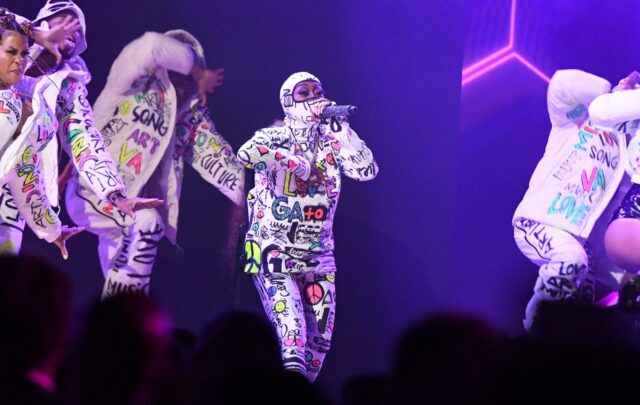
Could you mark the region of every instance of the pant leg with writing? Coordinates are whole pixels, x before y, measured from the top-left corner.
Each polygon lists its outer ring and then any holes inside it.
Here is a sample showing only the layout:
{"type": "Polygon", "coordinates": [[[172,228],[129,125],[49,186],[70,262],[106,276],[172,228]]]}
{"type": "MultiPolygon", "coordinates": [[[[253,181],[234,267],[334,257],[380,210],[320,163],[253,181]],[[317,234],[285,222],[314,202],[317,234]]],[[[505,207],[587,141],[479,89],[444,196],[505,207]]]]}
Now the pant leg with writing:
{"type": "Polygon", "coordinates": [[[539,306],[543,301],[556,300],[571,300],[581,302],[593,302],[594,296],[594,281],[589,269],[589,256],[582,243],[568,232],[530,220],[523,218],[518,218],[514,227],[514,238],[521,252],[535,264],[540,266],[532,297],[527,305],[524,322],[525,329],[530,330],[539,306]]]}
{"type": "Polygon", "coordinates": [[[303,374],[312,382],[316,379],[321,369],[325,357],[329,349],[334,326],[336,302],[335,297],[335,266],[332,253],[331,257],[330,272],[278,273],[260,273],[253,276],[254,283],[258,291],[267,316],[275,329],[280,342],[282,356],[285,368],[303,374]]]}
{"type": "Polygon", "coordinates": [[[154,209],[149,209],[138,211],[134,220],[126,216],[111,205],[104,203],[90,190],[75,180],[70,182],[67,191],[67,209],[70,217],[78,225],[97,235],[99,239],[98,251],[101,267],[105,280],[102,296],[104,298],[123,292],[137,292],[149,294],[150,279],[157,252],[158,245],[164,234],[164,224],[158,212],[154,209]]]}
{"type": "Polygon", "coordinates": [[[334,326],[336,305],[335,284],[335,273],[323,274],[304,273],[294,276],[296,283],[301,294],[304,310],[306,329],[305,359],[307,367],[307,376],[311,382],[316,379],[322,367],[325,357],[329,350],[334,326]]]}
{"type": "Polygon", "coordinates": [[[0,254],[17,254],[20,252],[25,224],[25,220],[20,214],[14,201],[7,184],[4,184],[0,189],[0,254]]]}

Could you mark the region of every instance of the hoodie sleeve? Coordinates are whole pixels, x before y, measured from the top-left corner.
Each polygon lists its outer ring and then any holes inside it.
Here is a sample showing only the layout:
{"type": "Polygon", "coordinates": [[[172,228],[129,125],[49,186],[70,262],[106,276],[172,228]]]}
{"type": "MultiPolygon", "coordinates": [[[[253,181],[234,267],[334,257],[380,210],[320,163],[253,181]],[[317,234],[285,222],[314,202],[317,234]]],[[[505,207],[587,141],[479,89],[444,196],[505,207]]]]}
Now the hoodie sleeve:
{"type": "Polygon", "coordinates": [[[611,87],[610,83],[604,79],[589,73],[579,70],[559,70],[552,77],[548,88],[547,97],[547,103],[550,120],[553,126],[565,126],[569,124],[579,124],[586,120],[588,116],[588,108],[592,101],[598,96],[609,92],[611,87]]]}
{"type": "Polygon", "coordinates": [[[276,127],[272,128],[267,128],[257,131],[253,137],[240,148],[237,155],[241,162],[248,168],[256,171],[270,169],[280,168],[293,173],[303,180],[308,180],[311,170],[310,163],[305,159],[299,156],[292,154],[290,150],[290,141],[288,140],[277,143],[272,141],[273,135],[282,135],[284,131],[290,131],[285,127],[276,127]]]}
{"type": "Polygon", "coordinates": [[[601,95],[594,100],[589,107],[589,114],[592,122],[597,125],[610,128],[615,128],[621,133],[625,133],[629,132],[632,137],[627,146],[627,159],[625,169],[634,184],[640,184],[640,135],[637,129],[633,130],[638,125],[630,125],[629,121],[640,119],[640,89],[633,89],[618,91],[601,95]]]}
{"type": "Polygon", "coordinates": [[[108,194],[118,191],[125,194],[124,185],[112,156],[105,146],[101,133],[95,128],[93,111],[87,99],[87,88],[80,82],[73,79],[66,79],[62,84],[62,90],[59,94],[57,111],[60,124],[59,134],[63,147],[69,156],[75,168],[91,189],[100,199],[106,202],[108,194]]]}
{"type": "Polygon", "coordinates": [[[359,137],[355,131],[351,129],[348,122],[345,120],[339,124],[341,130],[334,132],[328,132],[326,136],[330,141],[331,147],[342,172],[346,176],[359,181],[364,181],[371,180],[376,177],[379,169],[371,151],[364,142],[359,137]]]}
{"type": "Polygon", "coordinates": [[[146,75],[150,71],[160,68],[171,70],[186,75],[191,71],[195,58],[194,54],[190,47],[177,40],[162,34],[154,32],[147,32],[127,45],[121,52],[112,65],[107,81],[106,87],[119,94],[123,94],[130,89],[134,81],[138,78],[146,75]]]}
{"type": "Polygon", "coordinates": [[[184,161],[195,169],[203,179],[214,186],[237,205],[244,205],[244,168],[237,158],[231,146],[216,129],[208,109],[197,104],[181,116],[176,126],[176,133],[177,137],[176,144],[178,153],[182,153],[184,161]]]}
{"type": "Polygon", "coordinates": [[[604,94],[596,98],[589,107],[589,113],[592,123],[604,127],[615,128],[622,134],[630,132],[631,138],[628,143],[627,148],[625,170],[630,177],[632,182],[636,184],[640,184],[640,135],[637,130],[626,130],[630,121],[640,119],[640,89],[636,89],[604,94]]]}
{"type": "Polygon", "coordinates": [[[640,118],[640,88],[633,90],[626,90],[603,94],[596,98],[589,107],[589,115],[593,123],[605,127],[615,127],[616,124],[640,118]]]}
{"type": "Polygon", "coordinates": [[[51,207],[46,195],[41,169],[41,161],[40,156],[32,143],[27,142],[18,157],[15,174],[8,180],[8,185],[18,210],[25,219],[27,224],[38,237],[51,243],[61,235],[61,224],[58,217],[51,207]]]}

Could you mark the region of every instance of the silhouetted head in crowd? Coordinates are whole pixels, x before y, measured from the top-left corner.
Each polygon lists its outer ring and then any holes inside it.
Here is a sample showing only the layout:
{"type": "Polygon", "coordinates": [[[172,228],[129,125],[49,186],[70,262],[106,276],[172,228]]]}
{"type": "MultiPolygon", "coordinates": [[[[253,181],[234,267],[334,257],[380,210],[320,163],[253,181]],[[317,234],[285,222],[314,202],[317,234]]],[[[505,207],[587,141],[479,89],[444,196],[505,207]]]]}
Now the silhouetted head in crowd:
{"type": "Polygon", "coordinates": [[[385,375],[361,375],[348,380],[342,388],[341,395],[340,405],[385,405],[395,403],[393,396],[391,378],[385,375]]]}
{"type": "Polygon", "coordinates": [[[261,317],[245,312],[233,312],[222,316],[206,327],[196,347],[193,363],[193,371],[200,378],[212,380],[238,375],[248,375],[283,371],[280,355],[279,344],[271,326],[261,317]]]}
{"type": "Polygon", "coordinates": [[[70,315],[71,287],[65,276],[53,266],[42,260],[25,256],[0,256],[0,379],[4,385],[8,381],[27,380],[47,391],[54,391],[53,379],[57,368],[64,358],[68,334],[70,315]]]}
{"type": "Polygon", "coordinates": [[[550,301],[542,303],[529,335],[534,338],[560,343],[588,345],[597,345],[617,343],[622,344],[630,344],[634,336],[632,323],[614,308],[596,308],[589,304],[578,304],[568,301],[550,301]]]}
{"type": "Polygon", "coordinates": [[[80,377],[80,394],[81,402],[87,404],[136,404],[147,403],[154,395],[159,381],[165,376],[169,368],[173,329],[171,319],[152,299],[143,295],[135,294],[119,294],[96,304],[89,313],[82,341],[80,377]]]}
{"type": "Polygon", "coordinates": [[[432,404],[476,402],[482,402],[483,398],[491,397],[498,383],[498,373],[501,362],[501,340],[491,328],[479,320],[472,317],[460,315],[439,315],[422,321],[413,326],[402,338],[396,352],[395,365],[396,394],[400,396],[402,403],[427,403],[432,404]]]}
{"type": "Polygon", "coordinates": [[[303,375],[283,370],[278,341],[272,327],[261,317],[245,312],[233,312],[222,316],[206,327],[196,347],[192,364],[192,378],[194,398],[194,404],[231,404],[250,403],[273,404],[317,404],[319,400],[309,381],[303,375]]]}
{"type": "Polygon", "coordinates": [[[590,403],[606,398],[603,402],[620,403],[634,403],[638,400],[635,390],[615,387],[635,387],[640,377],[640,353],[637,346],[629,343],[637,336],[636,319],[613,308],[595,308],[590,305],[577,305],[568,301],[548,301],[541,304],[529,335],[513,342],[502,392],[504,403],[590,403]]]}

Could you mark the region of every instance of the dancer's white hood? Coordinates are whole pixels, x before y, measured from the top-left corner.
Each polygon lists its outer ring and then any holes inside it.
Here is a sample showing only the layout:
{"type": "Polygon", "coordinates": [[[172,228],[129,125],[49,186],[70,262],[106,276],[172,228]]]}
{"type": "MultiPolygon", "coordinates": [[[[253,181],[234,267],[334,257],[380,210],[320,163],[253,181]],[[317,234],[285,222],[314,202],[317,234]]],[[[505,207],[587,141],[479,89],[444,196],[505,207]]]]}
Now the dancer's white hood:
{"type": "Polygon", "coordinates": [[[34,26],[47,30],[49,27],[45,20],[62,11],[70,11],[76,15],[81,26],[80,36],[76,44],[76,47],[72,56],[78,56],[87,49],[86,32],[86,23],[84,14],[80,7],[70,0],[48,0],[44,7],[41,9],[33,22],[34,26]]]}

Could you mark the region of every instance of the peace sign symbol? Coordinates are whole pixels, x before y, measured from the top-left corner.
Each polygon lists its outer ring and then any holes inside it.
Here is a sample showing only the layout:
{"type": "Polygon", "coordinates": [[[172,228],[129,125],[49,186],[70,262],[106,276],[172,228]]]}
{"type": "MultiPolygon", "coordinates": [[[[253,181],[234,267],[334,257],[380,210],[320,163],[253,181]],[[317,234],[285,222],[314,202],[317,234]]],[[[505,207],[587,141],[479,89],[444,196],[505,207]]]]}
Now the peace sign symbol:
{"type": "Polygon", "coordinates": [[[310,305],[315,305],[319,303],[322,299],[324,295],[324,290],[322,286],[318,283],[309,283],[305,288],[305,297],[307,301],[310,305]]]}
{"type": "Polygon", "coordinates": [[[254,274],[259,273],[261,265],[261,253],[259,245],[255,241],[247,240],[245,243],[245,264],[244,271],[245,273],[254,274]]]}

